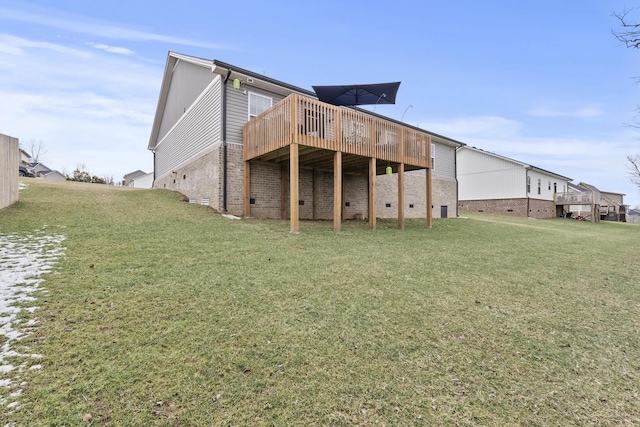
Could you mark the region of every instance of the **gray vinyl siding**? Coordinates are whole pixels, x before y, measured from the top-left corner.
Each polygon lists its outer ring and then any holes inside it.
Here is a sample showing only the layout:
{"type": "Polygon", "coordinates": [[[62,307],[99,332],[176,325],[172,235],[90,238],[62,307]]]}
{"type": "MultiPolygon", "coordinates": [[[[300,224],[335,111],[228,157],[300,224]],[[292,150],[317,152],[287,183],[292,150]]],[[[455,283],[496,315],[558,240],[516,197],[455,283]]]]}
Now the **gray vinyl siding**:
{"type": "Polygon", "coordinates": [[[160,128],[158,139],[161,140],[166,134],[178,121],[186,111],[216,76],[209,68],[179,60],[178,61],[172,73],[170,86],[160,128]]]}
{"type": "Polygon", "coordinates": [[[248,120],[249,113],[248,108],[248,93],[250,92],[272,98],[272,106],[284,98],[282,95],[279,95],[246,85],[241,89],[234,89],[231,80],[227,84],[227,143],[243,144],[243,126],[248,120]]]}
{"type": "Polygon", "coordinates": [[[445,178],[456,179],[456,170],[455,162],[456,154],[455,147],[451,147],[443,144],[435,143],[435,167],[432,172],[434,176],[445,178]]]}
{"type": "Polygon", "coordinates": [[[157,146],[155,151],[156,177],[161,177],[189,161],[198,157],[208,149],[221,142],[221,77],[217,76],[215,80],[204,91],[201,96],[161,141],[157,146]]]}

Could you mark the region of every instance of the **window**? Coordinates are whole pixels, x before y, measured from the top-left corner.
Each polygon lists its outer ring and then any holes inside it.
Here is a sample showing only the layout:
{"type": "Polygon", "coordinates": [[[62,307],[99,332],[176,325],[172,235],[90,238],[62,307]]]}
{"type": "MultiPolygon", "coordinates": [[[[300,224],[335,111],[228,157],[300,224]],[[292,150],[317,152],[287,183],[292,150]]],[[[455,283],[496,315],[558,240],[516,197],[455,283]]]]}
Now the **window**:
{"type": "Polygon", "coordinates": [[[557,183],[554,182],[553,186],[554,190],[553,190],[555,194],[557,191],[557,183]]]}
{"type": "Polygon", "coordinates": [[[268,109],[272,107],[272,99],[268,97],[253,93],[249,93],[249,120],[255,117],[268,109]]]}
{"type": "Polygon", "coordinates": [[[435,144],[431,144],[431,168],[432,170],[435,169],[435,162],[436,148],[435,144]]]}
{"type": "Polygon", "coordinates": [[[551,181],[548,181],[548,190],[551,190],[551,181]]]}
{"type": "Polygon", "coordinates": [[[530,176],[527,176],[527,193],[530,193],[531,192],[530,187],[530,180],[531,182],[530,176]]]}
{"type": "Polygon", "coordinates": [[[540,195],[541,193],[541,179],[538,179],[537,193],[540,195]]]}

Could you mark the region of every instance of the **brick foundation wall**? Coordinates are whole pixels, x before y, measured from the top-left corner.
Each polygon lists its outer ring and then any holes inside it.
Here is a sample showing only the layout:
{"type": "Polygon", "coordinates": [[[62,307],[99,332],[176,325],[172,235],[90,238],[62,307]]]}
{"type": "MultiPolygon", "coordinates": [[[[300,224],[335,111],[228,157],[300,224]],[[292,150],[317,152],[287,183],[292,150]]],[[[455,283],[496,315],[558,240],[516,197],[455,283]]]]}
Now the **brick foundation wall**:
{"type": "Polygon", "coordinates": [[[154,181],[154,188],[165,189],[178,192],[191,199],[195,199],[198,204],[203,203],[203,199],[209,199],[209,205],[217,210],[221,209],[218,198],[221,193],[221,178],[220,174],[221,168],[219,162],[221,148],[217,148],[188,164],[176,169],[171,173],[154,181]]]}
{"type": "Polygon", "coordinates": [[[534,199],[529,199],[529,212],[527,212],[527,198],[520,198],[516,199],[482,200],[460,200],[458,209],[471,212],[480,212],[492,214],[521,217],[528,217],[542,219],[555,217],[554,206],[553,201],[534,199]]]}
{"type": "MultiPolygon", "coordinates": [[[[426,176],[424,171],[406,172],[404,187],[405,187],[404,208],[405,218],[426,218],[426,176]]],[[[397,218],[398,210],[398,175],[389,176],[383,175],[376,178],[377,199],[376,204],[377,216],[381,218],[397,218]]],[[[433,218],[441,218],[441,207],[446,205],[447,217],[456,217],[456,192],[457,188],[455,180],[432,177],[432,212],[433,218]]]]}
{"type": "MultiPolygon", "coordinates": [[[[223,147],[219,146],[189,164],[176,169],[174,173],[156,180],[153,187],[179,192],[201,204],[205,204],[208,198],[210,207],[223,212],[223,147]]],[[[250,197],[252,201],[250,215],[257,218],[280,219],[282,215],[281,202],[282,174],[280,166],[254,162],[251,166],[251,184],[250,197]]],[[[313,189],[314,179],[316,187],[316,219],[333,220],[333,173],[322,172],[300,169],[299,200],[305,203],[299,206],[300,219],[314,219],[313,189]]],[[[242,145],[229,144],[227,151],[227,213],[243,216],[244,166],[242,145]]],[[[343,175],[343,204],[344,220],[359,217],[368,218],[368,176],[343,175]]],[[[405,173],[405,218],[424,218],[426,214],[426,178],[423,170],[405,173]]],[[[376,177],[377,213],[378,218],[397,218],[397,175],[376,177]]],[[[440,218],[441,206],[447,206],[447,217],[456,217],[456,181],[433,177],[433,218],[440,218]]],[[[288,169],[285,169],[285,218],[289,218],[289,190],[288,169]]]]}
{"type": "MultiPolygon", "coordinates": [[[[284,177],[283,179],[280,165],[252,164],[251,169],[251,197],[254,202],[251,206],[251,216],[259,218],[270,218],[277,219],[281,218],[281,191],[282,179],[285,180],[285,203],[284,210],[285,218],[289,218],[290,207],[289,202],[290,198],[288,169],[284,169],[284,177]]],[[[299,214],[301,219],[314,219],[313,187],[315,179],[316,193],[316,219],[333,220],[333,174],[331,173],[301,169],[299,174],[299,214]]],[[[367,216],[368,206],[368,182],[366,177],[346,175],[343,180],[344,190],[344,211],[345,219],[350,219],[358,215],[367,216]]]]}

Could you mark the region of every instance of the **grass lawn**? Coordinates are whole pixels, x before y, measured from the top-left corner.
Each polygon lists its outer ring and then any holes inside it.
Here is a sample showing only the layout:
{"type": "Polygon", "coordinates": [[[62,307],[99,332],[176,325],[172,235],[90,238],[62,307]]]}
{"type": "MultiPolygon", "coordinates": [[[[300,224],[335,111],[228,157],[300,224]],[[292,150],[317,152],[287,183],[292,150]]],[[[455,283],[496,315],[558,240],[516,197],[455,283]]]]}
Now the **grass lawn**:
{"type": "Polygon", "coordinates": [[[405,231],[396,230],[394,221],[379,221],[375,232],[364,223],[346,222],[341,233],[334,233],[330,222],[301,222],[301,235],[290,235],[288,221],[227,220],[205,207],[184,203],[176,193],[30,179],[17,204],[0,212],[0,234],[28,234],[43,228],[65,236],[65,254],[37,291],[37,311],[23,316],[40,320],[34,332],[19,342],[17,351],[41,354],[39,370],[25,369],[10,390],[0,388],[0,398],[21,389],[19,410],[0,407],[0,418],[13,426],[67,425],[122,426],[334,426],[466,425],[579,426],[640,425],[640,227],[628,224],[522,219],[463,213],[468,219],[435,220],[433,229],[425,229],[424,220],[408,220],[405,231]]]}

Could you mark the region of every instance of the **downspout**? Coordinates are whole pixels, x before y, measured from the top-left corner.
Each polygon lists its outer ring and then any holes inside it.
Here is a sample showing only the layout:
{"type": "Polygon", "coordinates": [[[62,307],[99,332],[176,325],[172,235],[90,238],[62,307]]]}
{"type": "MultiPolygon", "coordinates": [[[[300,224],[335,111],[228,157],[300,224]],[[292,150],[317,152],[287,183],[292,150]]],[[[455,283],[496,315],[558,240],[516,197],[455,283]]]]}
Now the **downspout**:
{"type": "Polygon", "coordinates": [[[223,83],[222,94],[222,128],[223,150],[223,212],[227,212],[227,143],[227,97],[227,82],[231,74],[231,70],[232,69],[228,68],[226,77],[223,83]]]}
{"type": "Polygon", "coordinates": [[[531,167],[527,167],[526,169],[525,180],[525,191],[527,202],[527,218],[531,217],[530,216],[530,199],[529,194],[530,182],[528,173],[531,169],[531,167]]]}
{"type": "Polygon", "coordinates": [[[455,149],[454,154],[454,173],[456,185],[456,218],[460,217],[459,216],[459,187],[457,171],[457,155],[459,147],[455,149]]]}

